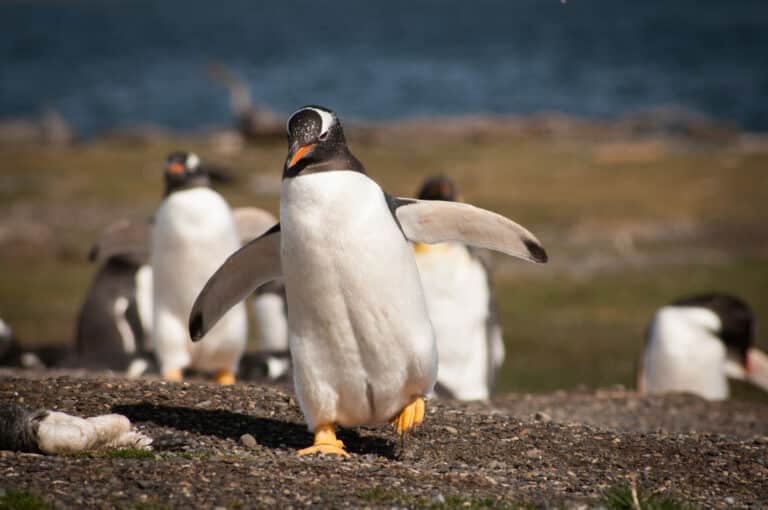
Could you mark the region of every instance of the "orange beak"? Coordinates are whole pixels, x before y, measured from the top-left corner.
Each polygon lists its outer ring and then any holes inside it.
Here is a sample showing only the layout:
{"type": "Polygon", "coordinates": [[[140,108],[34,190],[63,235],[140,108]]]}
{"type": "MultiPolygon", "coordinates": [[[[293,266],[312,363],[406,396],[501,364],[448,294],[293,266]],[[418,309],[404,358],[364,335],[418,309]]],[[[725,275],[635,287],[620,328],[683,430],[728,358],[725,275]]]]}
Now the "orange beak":
{"type": "Polygon", "coordinates": [[[291,157],[287,167],[290,168],[292,167],[305,156],[308,152],[314,148],[315,144],[309,144],[299,148],[291,157]]]}
{"type": "Polygon", "coordinates": [[[169,172],[172,174],[176,174],[183,173],[185,169],[184,165],[180,163],[176,162],[169,164],[169,172]]]}

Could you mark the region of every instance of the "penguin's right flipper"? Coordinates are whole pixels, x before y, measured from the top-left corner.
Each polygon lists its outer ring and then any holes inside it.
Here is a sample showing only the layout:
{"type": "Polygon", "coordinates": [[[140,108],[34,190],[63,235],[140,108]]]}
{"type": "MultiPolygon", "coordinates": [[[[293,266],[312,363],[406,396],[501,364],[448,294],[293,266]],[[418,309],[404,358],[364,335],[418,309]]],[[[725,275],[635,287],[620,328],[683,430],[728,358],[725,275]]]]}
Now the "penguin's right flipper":
{"type": "Polygon", "coordinates": [[[189,321],[189,330],[191,339],[198,342],[229,309],[244,299],[260,286],[282,276],[280,257],[281,236],[279,222],[261,236],[245,245],[229,257],[219,269],[210,278],[196,299],[191,311],[189,321]]]}
{"type": "Polygon", "coordinates": [[[458,242],[481,248],[489,249],[534,262],[543,263],[549,259],[539,240],[528,230],[511,220],[499,214],[464,203],[433,200],[419,200],[386,196],[390,206],[406,238],[413,242],[427,243],[458,242]]]}

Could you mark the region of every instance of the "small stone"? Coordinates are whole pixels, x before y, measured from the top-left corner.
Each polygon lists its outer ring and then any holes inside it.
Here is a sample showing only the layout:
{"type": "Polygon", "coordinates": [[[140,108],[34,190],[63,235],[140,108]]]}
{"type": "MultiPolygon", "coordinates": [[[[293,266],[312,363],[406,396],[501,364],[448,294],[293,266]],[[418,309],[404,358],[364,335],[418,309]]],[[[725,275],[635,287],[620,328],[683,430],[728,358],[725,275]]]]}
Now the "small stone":
{"type": "Polygon", "coordinates": [[[240,438],[241,443],[248,448],[255,448],[257,444],[257,443],[254,437],[250,434],[246,433],[247,434],[243,434],[240,438]]]}
{"type": "Polygon", "coordinates": [[[458,434],[458,430],[456,428],[447,425],[443,427],[445,431],[453,435],[457,435],[458,434]]]}
{"type": "Polygon", "coordinates": [[[552,419],[550,415],[546,413],[542,412],[536,412],[534,416],[535,420],[540,422],[547,423],[551,421],[552,419]]]}
{"type": "Polygon", "coordinates": [[[525,456],[530,459],[539,458],[541,455],[542,451],[536,448],[532,448],[525,452],[525,456]]]}
{"type": "Polygon", "coordinates": [[[724,498],[725,503],[729,505],[734,505],[735,503],[735,498],[729,496],[724,498]]]}

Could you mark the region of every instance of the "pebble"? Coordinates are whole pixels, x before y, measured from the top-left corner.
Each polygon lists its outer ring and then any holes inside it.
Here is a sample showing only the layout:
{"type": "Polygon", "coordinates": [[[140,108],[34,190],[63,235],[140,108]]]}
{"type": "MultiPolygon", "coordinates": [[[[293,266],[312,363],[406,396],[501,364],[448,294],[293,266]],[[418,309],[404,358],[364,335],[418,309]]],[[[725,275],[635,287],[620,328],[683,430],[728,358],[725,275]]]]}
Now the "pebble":
{"type": "Polygon", "coordinates": [[[542,412],[536,412],[534,415],[534,419],[537,421],[545,423],[549,423],[552,419],[550,415],[546,413],[542,412]]]}
{"type": "Polygon", "coordinates": [[[254,437],[250,434],[246,433],[247,434],[243,434],[240,438],[241,443],[248,448],[254,448],[258,445],[254,437]]]}

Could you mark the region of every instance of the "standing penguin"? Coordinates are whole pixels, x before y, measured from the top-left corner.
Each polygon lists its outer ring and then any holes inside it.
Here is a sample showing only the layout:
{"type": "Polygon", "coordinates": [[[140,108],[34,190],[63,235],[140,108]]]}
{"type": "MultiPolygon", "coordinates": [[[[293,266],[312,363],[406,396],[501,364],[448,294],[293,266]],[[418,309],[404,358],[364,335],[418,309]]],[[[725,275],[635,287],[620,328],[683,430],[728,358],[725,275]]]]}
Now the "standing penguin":
{"type": "Polygon", "coordinates": [[[134,222],[122,220],[111,225],[104,230],[90,252],[91,261],[100,264],[79,312],[75,337],[76,358],[73,365],[93,369],[126,370],[130,376],[139,376],[149,367],[151,355],[148,337],[151,330],[151,305],[152,277],[147,246],[148,226],[147,222],[134,222]]]}
{"type": "MultiPolygon", "coordinates": [[[[438,393],[462,400],[485,400],[489,398],[496,372],[505,358],[501,327],[498,322],[495,298],[489,268],[480,251],[469,248],[461,243],[452,242],[436,244],[414,243],[414,251],[430,318],[435,331],[439,355],[439,367],[437,381],[438,393]]],[[[427,178],[416,196],[421,200],[457,201],[455,182],[444,176],[439,175],[427,178]]]]}
{"type": "Polygon", "coordinates": [[[724,293],[712,293],[681,298],[657,311],[648,328],[645,348],[638,377],[638,392],[642,394],[657,394],[671,392],[689,392],[710,400],[723,400],[729,397],[728,377],[750,382],[768,391],[768,356],[754,346],[754,318],[750,307],[741,299],[724,293]]]}
{"type": "Polygon", "coordinates": [[[335,436],[335,424],[358,426],[391,421],[401,434],[424,420],[424,397],[431,393],[437,376],[437,350],[410,241],[430,243],[456,241],[493,249],[536,262],[546,261],[546,253],[532,234],[519,225],[499,215],[465,204],[396,198],[387,194],[367,175],[361,163],[349,152],[340,122],[332,111],[318,106],[307,106],[292,114],[287,123],[289,153],[284,167],[279,224],[232,255],[207,283],[190,313],[190,333],[193,339],[201,339],[227,310],[265,282],[283,276],[287,295],[289,339],[296,395],[309,428],[315,435],[314,445],[299,451],[300,455],[319,452],[349,456],[335,436]]]}
{"type": "Polygon", "coordinates": [[[151,263],[153,271],[153,343],[162,375],[169,380],[181,380],[184,368],[193,368],[203,372],[214,372],[219,383],[233,385],[238,364],[245,347],[247,336],[247,318],[244,304],[238,304],[228,312],[210,333],[204,342],[195,345],[190,341],[185,323],[194,300],[208,279],[229,255],[240,247],[239,236],[231,210],[224,199],[210,188],[208,176],[200,164],[199,158],[193,153],[175,152],[168,157],[165,172],[165,197],[156,213],[151,242],[151,263]]]}

